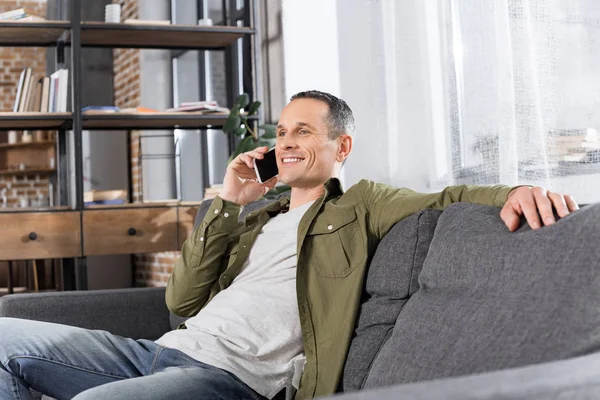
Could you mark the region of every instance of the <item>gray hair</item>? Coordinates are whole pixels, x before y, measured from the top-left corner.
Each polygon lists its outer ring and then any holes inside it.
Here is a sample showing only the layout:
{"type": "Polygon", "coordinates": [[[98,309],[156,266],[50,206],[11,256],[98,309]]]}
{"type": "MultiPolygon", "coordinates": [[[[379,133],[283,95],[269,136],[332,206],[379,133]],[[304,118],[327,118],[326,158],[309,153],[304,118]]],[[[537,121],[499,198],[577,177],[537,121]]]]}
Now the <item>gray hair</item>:
{"type": "Polygon", "coordinates": [[[315,90],[309,90],[307,91],[299,92],[291,97],[290,101],[305,98],[319,100],[325,102],[329,107],[327,122],[329,126],[329,135],[330,139],[335,139],[344,134],[353,135],[355,126],[355,122],[352,110],[345,101],[331,94],[315,90]]]}

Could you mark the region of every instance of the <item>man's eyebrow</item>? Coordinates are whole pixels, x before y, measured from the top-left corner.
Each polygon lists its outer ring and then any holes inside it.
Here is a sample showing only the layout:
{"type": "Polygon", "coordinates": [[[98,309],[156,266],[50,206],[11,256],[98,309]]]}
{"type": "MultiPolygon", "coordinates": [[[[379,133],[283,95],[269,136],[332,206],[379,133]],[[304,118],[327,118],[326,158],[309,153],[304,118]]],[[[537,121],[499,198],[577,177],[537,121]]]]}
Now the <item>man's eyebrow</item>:
{"type": "Polygon", "coordinates": [[[296,124],[302,127],[306,127],[312,130],[316,129],[311,125],[307,123],[302,122],[298,122],[300,123],[296,124]]]}
{"type": "MultiPolygon", "coordinates": [[[[310,129],[314,130],[314,127],[311,125],[307,123],[301,122],[299,122],[295,125],[302,127],[308,127],[310,129]]],[[[276,129],[283,129],[284,127],[283,125],[279,124],[276,127],[276,129]]]]}

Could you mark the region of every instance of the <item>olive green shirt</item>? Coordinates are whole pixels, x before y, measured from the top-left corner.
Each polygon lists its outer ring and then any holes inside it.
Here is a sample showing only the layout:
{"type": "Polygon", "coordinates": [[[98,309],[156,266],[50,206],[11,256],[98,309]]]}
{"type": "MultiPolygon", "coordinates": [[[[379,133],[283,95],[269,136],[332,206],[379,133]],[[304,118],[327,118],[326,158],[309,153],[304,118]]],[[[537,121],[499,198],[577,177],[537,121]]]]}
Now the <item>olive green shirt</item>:
{"type": "MultiPolygon", "coordinates": [[[[296,398],[301,399],[332,394],[338,387],[355,324],[361,298],[365,271],[381,239],[398,221],[426,208],[443,209],[454,202],[467,202],[502,207],[513,188],[505,186],[451,186],[438,193],[425,194],[364,180],[353,186],[344,194],[338,179],[332,178],[325,183],[325,193],[305,212],[298,229],[296,288],[301,328],[307,361],[296,398]]],[[[289,198],[283,198],[247,215],[244,221],[237,222],[241,207],[216,196],[203,220],[183,246],[181,256],[175,266],[166,290],[166,301],[170,312],[183,317],[193,317],[219,292],[227,288],[240,271],[255,240],[268,220],[289,206],[289,198]]]]}

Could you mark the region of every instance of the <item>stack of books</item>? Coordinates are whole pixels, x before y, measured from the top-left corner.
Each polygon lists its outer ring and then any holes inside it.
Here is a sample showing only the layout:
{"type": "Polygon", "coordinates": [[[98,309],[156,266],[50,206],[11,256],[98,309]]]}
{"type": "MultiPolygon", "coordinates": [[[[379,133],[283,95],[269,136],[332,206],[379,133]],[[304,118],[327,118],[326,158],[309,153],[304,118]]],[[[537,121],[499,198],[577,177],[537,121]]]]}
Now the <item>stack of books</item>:
{"type": "Polygon", "coordinates": [[[31,21],[46,21],[46,18],[32,13],[27,11],[23,8],[19,8],[8,12],[0,13],[0,21],[4,22],[9,21],[16,21],[20,22],[31,21]]]}
{"type": "Polygon", "coordinates": [[[600,162],[600,136],[597,130],[593,128],[589,128],[584,130],[571,130],[555,131],[549,136],[548,145],[548,154],[552,160],[561,162],[581,163],[600,162]]]}
{"type": "Polygon", "coordinates": [[[67,112],[68,85],[68,69],[60,69],[55,72],[49,77],[41,77],[32,76],[32,68],[24,68],[21,73],[19,81],[16,88],[16,96],[13,108],[13,112],[67,112]]]}
{"type": "Polygon", "coordinates": [[[192,102],[183,102],[177,107],[167,109],[166,112],[194,112],[211,113],[215,113],[219,112],[228,113],[229,109],[225,107],[220,107],[216,101],[196,101],[192,102]]]}

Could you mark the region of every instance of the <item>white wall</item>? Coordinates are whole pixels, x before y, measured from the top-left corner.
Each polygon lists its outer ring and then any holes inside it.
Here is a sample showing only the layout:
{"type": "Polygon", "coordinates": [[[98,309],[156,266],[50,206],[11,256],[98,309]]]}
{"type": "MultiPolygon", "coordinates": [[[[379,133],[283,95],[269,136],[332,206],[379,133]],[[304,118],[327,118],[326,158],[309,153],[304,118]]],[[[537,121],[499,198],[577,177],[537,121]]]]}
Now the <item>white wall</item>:
{"type": "Polygon", "coordinates": [[[431,116],[440,111],[430,107],[431,80],[430,56],[422,45],[426,41],[423,14],[424,5],[419,2],[344,0],[283,0],[283,17],[286,93],[288,97],[301,90],[316,89],[329,92],[344,99],[353,110],[356,122],[355,145],[342,173],[342,179],[346,188],[364,178],[423,191],[428,190],[428,176],[433,158],[428,156],[431,143],[426,139],[432,129],[444,129],[443,124],[434,126],[431,116]]]}
{"type": "Polygon", "coordinates": [[[339,72],[340,68],[338,53],[337,20],[337,0],[283,0],[282,10],[285,71],[286,81],[285,86],[287,98],[300,91],[315,89],[327,92],[339,96],[340,92],[339,72]]]}

